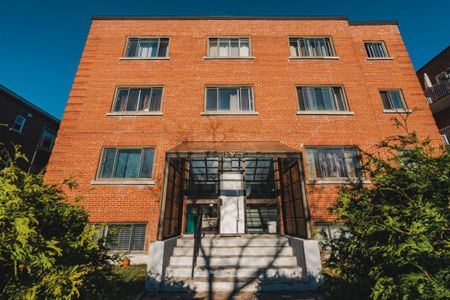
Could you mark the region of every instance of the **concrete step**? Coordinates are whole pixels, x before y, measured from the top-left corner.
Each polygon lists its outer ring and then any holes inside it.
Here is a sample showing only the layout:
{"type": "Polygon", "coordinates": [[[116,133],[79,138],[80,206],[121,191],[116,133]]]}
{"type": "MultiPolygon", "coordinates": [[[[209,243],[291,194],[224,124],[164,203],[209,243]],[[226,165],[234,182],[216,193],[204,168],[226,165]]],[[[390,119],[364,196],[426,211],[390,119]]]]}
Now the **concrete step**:
{"type": "MultiPolygon", "coordinates": [[[[292,248],[287,245],[282,246],[271,246],[249,247],[205,247],[199,251],[199,256],[203,256],[204,254],[208,256],[243,256],[250,255],[257,256],[255,255],[272,256],[287,256],[293,255],[292,248]]],[[[176,256],[192,256],[193,252],[193,247],[179,246],[175,247],[173,255],[176,256]]]]}
{"type": "MultiPolygon", "coordinates": [[[[208,265],[213,267],[220,266],[232,266],[238,268],[242,268],[246,266],[256,266],[267,267],[272,266],[276,267],[293,266],[297,266],[297,259],[293,256],[281,256],[277,257],[269,256],[221,256],[217,257],[212,257],[207,260],[203,257],[198,257],[197,262],[197,266],[206,266],[208,265]]],[[[171,256],[169,266],[188,266],[188,267],[192,265],[192,257],[186,256],[171,256]]]]}
{"type": "MultiPolygon", "coordinates": [[[[296,278],[300,279],[302,275],[302,271],[300,267],[296,266],[291,267],[272,268],[259,268],[255,267],[235,268],[211,268],[207,269],[204,267],[199,267],[195,268],[194,277],[197,278],[208,278],[212,277],[216,279],[233,278],[273,278],[296,278]]],[[[189,278],[191,275],[191,267],[179,267],[169,266],[166,270],[166,278],[189,278]]]]}
{"type": "MultiPolygon", "coordinates": [[[[288,245],[288,241],[286,238],[274,236],[275,237],[271,237],[267,235],[255,235],[255,237],[211,237],[205,236],[207,237],[202,238],[201,243],[202,247],[252,247],[283,246],[288,245]]],[[[193,247],[194,239],[189,237],[185,237],[177,240],[177,246],[184,247],[193,247]]]]}

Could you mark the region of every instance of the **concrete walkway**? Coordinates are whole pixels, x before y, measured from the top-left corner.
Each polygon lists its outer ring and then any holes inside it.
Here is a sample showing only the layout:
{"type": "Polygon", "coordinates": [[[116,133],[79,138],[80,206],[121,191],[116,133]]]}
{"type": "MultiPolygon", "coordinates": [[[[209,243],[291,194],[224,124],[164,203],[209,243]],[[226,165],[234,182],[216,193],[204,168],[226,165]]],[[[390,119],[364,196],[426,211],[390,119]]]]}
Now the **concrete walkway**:
{"type": "Polygon", "coordinates": [[[324,299],[319,293],[315,292],[290,292],[282,293],[284,292],[268,293],[270,292],[263,293],[259,293],[243,292],[232,296],[228,293],[216,293],[210,296],[208,293],[188,294],[189,293],[170,293],[148,294],[139,300],[166,300],[170,299],[179,300],[237,300],[278,300],[276,299],[285,300],[322,300],[324,299]]]}

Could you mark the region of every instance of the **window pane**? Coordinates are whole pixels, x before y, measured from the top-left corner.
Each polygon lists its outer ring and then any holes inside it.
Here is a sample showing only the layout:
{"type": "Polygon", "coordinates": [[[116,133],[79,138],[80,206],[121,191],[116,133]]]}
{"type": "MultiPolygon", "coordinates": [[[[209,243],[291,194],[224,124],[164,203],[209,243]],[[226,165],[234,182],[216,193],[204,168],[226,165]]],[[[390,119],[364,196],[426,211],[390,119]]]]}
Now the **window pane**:
{"type": "Polygon", "coordinates": [[[149,42],[149,55],[147,56],[153,57],[157,57],[158,51],[158,47],[159,39],[150,39],[149,42]]]}
{"type": "Polygon", "coordinates": [[[209,41],[209,56],[214,57],[218,56],[218,42],[217,38],[210,38],[209,41]]]}
{"type": "Polygon", "coordinates": [[[306,110],[304,101],[303,92],[303,88],[301,87],[297,87],[297,95],[299,103],[299,109],[302,111],[306,110]]]}
{"type": "Polygon", "coordinates": [[[290,55],[293,57],[298,57],[299,55],[298,50],[298,46],[297,39],[290,38],[289,40],[290,48],[290,55]]]}
{"type": "Polygon", "coordinates": [[[143,158],[142,168],[140,176],[142,178],[152,178],[153,167],[154,157],[154,149],[144,149],[144,153],[143,158]]]}
{"type": "Polygon", "coordinates": [[[344,150],[345,154],[346,167],[348,171],[348,176],[352,178],[356,178],[356,177],[360,176],[360,167],[358,154],[356,148],[347,148],[344,150]]]}
{"type": "Polygon", "coordinates": [[[320,110],[324,110],[325,108],[324,100],[323,95],[322,88],[314,88],[314,94],[316,109],[320,110]]]}
{"type": "Polygon", "coordinates": [[[316,159],[316,163],[315,161],[316,167],[317,177],[327,178],[342,177],[347,177],[348,175],[346,168],[345,161],[342,149],[318,149],[316,159]]]}
{"type": "Polygon", "coordinates": [[[238,105],[238,90],[235,88],[219,88],[219,97],[218,110],[238,110],[239,106],[238,105]]]}
{"type": "Polygon", "coordinates": [[[108,235],[109,243],[108,245],[111,250],[121,250],[128,251],[129,249],[131,237],[131,225],[108,225],[108,235]]]}
{"type": "Polygon", "coordinates": [[[306,160],[308,170],[308,174],[310,179],[313,179],[317,177],[316,173],[315,162],[316,155],[317,150],[315,149],[308,149],[306,150],[306,154],[307,162],[306,160]]]}
{"type": "Polygon", "coordinates": [[[167,52],[169,41],[169,39],[167,38],[161,38],[160,41],[158,55],[158,57],[167,57],[167,52]]]}
{"type": "Polygon", "coordinates": [[[324,110],[332,110],[332,111],[336,110],[335,104],[334,102],[334,98],[333,94],[332,89],[327,87],[328,88],[322,88],[322,92],[324,104],[324,110]]]}
{"type": "Polygon", "coordinates": [[[144,250],[145,239],[146,231],[146,224],[134,224],[133,226],[132,239],[131,243],[130,250],[144,250]]]}
{"type": "Polygon", "coordinates": [[[249,39],[240,39],[240,51],[239,55],[242,57],[246,57],[250,56],[250,52],[249,39]]]}
{"type": "Polygon", "coordinates": [[[163,90],[162,88],[153,88],[152,91],[151,98],[151,102],[149,110],[150,111],[156,112],[161,111],[162,94],[163,90]]]}
{"type": "Polygon", "coordinates": [[[207,88],[207,96],[206,111],[217,111],[217,88],[207,88]]]}
{"type": "Polygon", "coordinates": [[[151,89],[142,89],[140,90],[139,103],[139,111],[148,111],[150,106],[150,99],[151,89]]]}
{"type": "Polygon", "coordinates": [[[102,169],[100,173],[100,178],[111,178],[112,176],[115,155],[116,153],[116,149],[105,149],[104,148],[102,169]]]}
{"type": "Polygon", "coordinates": [[[41,144],[40,146],[45,149],[49,151],[50,151],[53,146],[55,135],[54,133],[50,131],[45,129],[42,136],[41,144]]]}
{"type": "Polygon", "coordinates": [[[304,38],[300,39],[299,41],[301,56],[309,56],[308,47],[304,38]]]}
{"type": "Polygon", "coordinates": [[[250,101],[250,97],[249,92],[251,91],[247,88],[242,88],[241,91],[241,111],[249,111],[251,110],[250,101]]]}
{"type": "Polygon", "coordinates": [[[127,105],[126,107],[126,111],[136,111],[137,109],[138,102],[139,98],[140,89],[130,89],[127,105]]]}
{"type": "Polygon", "coordinates": [[[390,104],[388,99],[387,92],[385,91],[380,91],[380,95],[382,99],[383,107],[385,109],[392,109],[391,105],[390,104]]]}
{"type": "Polygon", "coordinates": [[[230,46],[231,44],[230,52],[230,56],[233,57],[238,57],[239,55],[239,39],[230,39],[230,46]]]}
{"type": "Polygon", "coordinates": [[[338,87],[334,87],[333,89],[334,95],[336,102],[337,110],[342,111],[346,111],[348,110],[346,102],[344,96],[342,88],[338,87]]]}
{"type": "Polygon", "coordinates": [[[229,51],[229,40],[227,39],[219,39],[219,56],[228,56],[229,54],[228,49],[229,51]]]}
{"type": "Polygon", "coordinates": [[[389,91],[389,95],[391,102],[390,100],[393,109],[403,109],[404,107],[403,102],[401,98],[400,92],[398,91],[389,91]]]}
{"type": "Polygon", "coordinates": [[[327,50],[326,55],[329,56],[335,56],[335,53],[334,53],[332,45],[331,40],[330,38],[326,38],[325,40],[326,46],[326,52],[327,50]]]}
{"type": "Polygon", "coordinates": [[[146,58],[144,57],[149,57],[150,51],[150,40],[148,39],[140,39],[139,41],[139,45],[137,51],[137,57],[141,57],[146,58]]]}
{"type": "Polygon", "coordinates": [[[126,105],[127,103],[128,89],[119,89],[117,93],[116,104],[115,102],[114,110],[115,112],[124,111],[125,111],[126,105]]]}
{"type": "Polygon", "coordinates": [[[137,178],[138,176],[140,164],[141,149],[125,149],[121,150],[118,150],[117,161],[117,165],[114,177],[119,178],[137,178]]]}
{"type": "Polygon", "coordinates": [[[134,57],[136,56],[136,52],[138,41],[138,39],[136,38],[130,38],[128,42],[127,49],[125,56],[128,57],[134,57]]]}

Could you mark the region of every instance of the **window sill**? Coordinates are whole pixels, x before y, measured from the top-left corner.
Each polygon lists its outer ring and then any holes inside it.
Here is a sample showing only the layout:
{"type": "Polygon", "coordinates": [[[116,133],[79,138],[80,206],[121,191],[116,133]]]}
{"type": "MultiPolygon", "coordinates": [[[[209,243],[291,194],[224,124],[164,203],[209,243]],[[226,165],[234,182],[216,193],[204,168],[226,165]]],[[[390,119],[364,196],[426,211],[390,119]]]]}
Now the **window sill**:
{"type": "Polygon", "coordinates": [[[408,114],[414,112],[410,109],[383,109],[383,113],[390,114],[397,114],[399,113],[404,114],[408,114]]]}
{"type": "Polygon", "coordinates": [[[354,178],[339,178],[337,179],[320,179],[306,180],[306,183],[310,185],[321,184],[352,184],[356,183],[361,182],[364,184],[369,184],[372,182],[369,180],[362,179],[362,180],[354,178]]]}
{"type": "Polygon", "coordinates": [[[110,112],[105,114],[107,116],[163,116],[163,113],[161,112],[110,112]]]}
{"type": "Polygon", "coordinates": [[[323,60],[340,60],[340,57],[336,56],[332,56],[316,57],[303,57],[289,56],[288,59],[291,60],[316,60],[314,59],[323,60]]]}
{"type": "Polygon", "coordinates": [[[299,115],[349,115],[353,116],[354,114],[354,112],[348,111],[297,111],[296,114],[299,115]]]}
{"type": "Polygon", "coordinates": [[[154,180],[91,180],[90,184],[93,185],[147,185],[151,186],[155,185],[156,181],[154,180]]]}
{"type": "Polygon", "coordinates": [[[168,60],[171,58],[169,57],[138,57],[119,57],[119,60],[168,60]]]}
{"type": "Polygon", "coordinates": [[[240,60],[254,60],[255,58],[254,56],[250,56],[234,57],[229,57],[211,56],[204,56],[203,59],[206,60],[240,60]]]}
{"type": "Polygon", "coordinates": [[[259,115],[259,112],[221,112],[203,112],[202,111],[201,116],[236,116],[240,115],[244,116],[248,115],[249,116],[255,116],[259,115]]]}
{"type": "Polygon", "coordinates": [[[371,57],[366,57],[366,61],[391,61],[395,59],[392,57],[377,57],[369,58],[371,57]]]}

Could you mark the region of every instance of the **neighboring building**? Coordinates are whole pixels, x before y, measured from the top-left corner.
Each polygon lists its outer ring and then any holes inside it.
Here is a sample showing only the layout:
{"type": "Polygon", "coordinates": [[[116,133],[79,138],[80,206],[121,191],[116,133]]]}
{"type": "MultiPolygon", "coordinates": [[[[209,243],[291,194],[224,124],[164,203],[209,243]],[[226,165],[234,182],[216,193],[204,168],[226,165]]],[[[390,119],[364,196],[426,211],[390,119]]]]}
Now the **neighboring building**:
{"type": "MultiPolygon", "coordinates": [[[[28,158],[28,162],[21,160],[18,161],[19,166],[31,173],[36,174],[44,170],[49,159],[59,126],[60,121],[49,114],[0,84],[0,143],[5,145],[10,153],[14,153],[14,145],[21,145],[21,151],[28,158]]],[[[2,164],[7,163],[3,160],[2,164]]]]}
{"type": "Polygon", "coordinates": [[[450,145],[450,46],[449,46],[421,68],[417,71],[417,75],[427,98],[429,104],[435,120],[445,144],[450,145]]]}
{"type": "MultiPolygon", "coordinates": [[[[319,250],[315,230],[323,228],[331,234],[335,229],[332,224],[334,217],[327,209],[335,203],[338,189],[343,182],[361,176],[358,149],[373,151],[380,139],[405,132],[393,125],[392,118],[399,114],[409,114],[409,128],[422,137],[430,136],[434,143],[442,142],[422,92],[396,22],[350,22],[344,17],[305,18],[295,17],[95,17],[92,23],[46,176],[47,181],[56,182],[73,175],[77,176],[80,189],[75,192],[87,195],[83,202],[93,223],[106,223],[102,233],[115,232],[111,248],[130,252],[137,259],[139,253],[146,255],[151,276],[157,283],[165,277],[187,282],[192,261],[192,240],[187,236],[195,230],[200,211],[204,210],[203,231],[223,236],[206,235],[201,257],[193,281],[197,291],[207,289],[213,277],[215,290],[241,288],[246,279],[254,280],[266,267],[268,276],[311,279],[307,287],[278,285],[278,288],[312,288],[320,268],[319,250]]],[[[256,288],[253,281],[246,289],[256,288]]]]}

